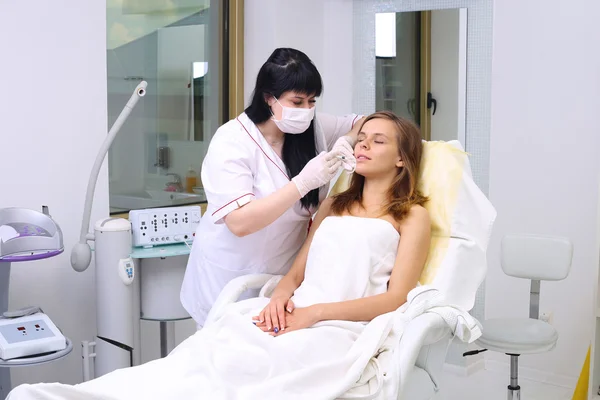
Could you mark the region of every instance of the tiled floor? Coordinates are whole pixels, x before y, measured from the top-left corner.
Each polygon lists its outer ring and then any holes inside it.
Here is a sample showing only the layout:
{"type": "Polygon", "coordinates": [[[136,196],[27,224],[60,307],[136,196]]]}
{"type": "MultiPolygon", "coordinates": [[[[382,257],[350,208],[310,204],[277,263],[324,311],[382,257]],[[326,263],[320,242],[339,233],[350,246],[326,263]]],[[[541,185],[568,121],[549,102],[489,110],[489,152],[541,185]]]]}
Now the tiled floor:
{"type": "MultiPolygon", "coordinates": [[[[444,380],[445,394],[440,398],[444,400],[507,400],[507,394],[508,376],[500,372],[485,370],[481,370],[468,377],[461,377],[448,372],[444,374],[444,380]]],[[[521,387],[521,400],[572,400],[573,389],[532,381],[525,379],[520,379],[519,383],[521,387]]]]}

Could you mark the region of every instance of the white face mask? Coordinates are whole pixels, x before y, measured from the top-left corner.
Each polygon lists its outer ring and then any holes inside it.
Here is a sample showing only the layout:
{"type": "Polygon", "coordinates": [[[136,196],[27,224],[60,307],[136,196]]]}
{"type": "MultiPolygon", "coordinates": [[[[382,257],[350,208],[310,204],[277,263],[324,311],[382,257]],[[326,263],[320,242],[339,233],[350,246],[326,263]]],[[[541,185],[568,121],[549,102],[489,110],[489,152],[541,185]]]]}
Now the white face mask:
{"type": "Polygon", "coordinates": [[[315,108],[314,106],[308,109],[306,108],[284,107],[275,97],[275,99],[282,109],[282,115],[281,120],[277,120],[273,117],[271,118],[282,132],[292,134],[300,134],[306,131],[314,117],[315,113],[315,108]]]}

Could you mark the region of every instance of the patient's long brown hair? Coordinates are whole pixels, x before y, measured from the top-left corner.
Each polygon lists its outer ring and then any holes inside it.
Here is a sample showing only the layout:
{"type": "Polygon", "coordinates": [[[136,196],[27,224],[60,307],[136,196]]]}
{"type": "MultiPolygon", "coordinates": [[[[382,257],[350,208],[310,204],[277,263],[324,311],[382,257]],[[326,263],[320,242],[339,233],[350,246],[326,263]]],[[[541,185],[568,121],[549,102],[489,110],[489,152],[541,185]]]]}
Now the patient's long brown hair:
{"type": "MultiPolygon", "coordinates": [[[[413,205],[423,205],[428,199],[417,191],[419,172],[423,148],[420,130],[412,121],[396,116],[393,112],[381,111],[370,115],[365,119],[361,127],[370,120],[381,118],[392,122],[395,126],[399,154],[403,162],[403,167],[398,168],[398,173],[389,190],[387,204],[382,205],[382,215],[391,215],[396,221],[400,221],[407,216],[413,205]]],[[[362,207],[363,193],[365,177],[354,173],[348,189],[334,197],[332,205],[333,214],[340,215],[345,212],[350,213],[353,205],[357,203],[362,207]]]]}

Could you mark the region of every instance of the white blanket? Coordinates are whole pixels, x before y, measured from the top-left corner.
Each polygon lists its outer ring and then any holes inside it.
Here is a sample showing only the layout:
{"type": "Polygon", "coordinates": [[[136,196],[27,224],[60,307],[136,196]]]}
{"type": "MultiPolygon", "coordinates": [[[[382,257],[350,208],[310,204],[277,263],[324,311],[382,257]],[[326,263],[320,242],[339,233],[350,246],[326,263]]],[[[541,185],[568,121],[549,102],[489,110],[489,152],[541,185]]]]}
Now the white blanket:
{"type": "MultiPolygon", "coordinates": [[[[418,287],[409,294],[407,303],[394,312],[381,315],[370,322],[324,321],[312,327],[272,337],[251,324],[251,319],[270,299],[262,297],[242,301],[231,305],[221,317],[180,344],[168,357],[136,367],[119,370],[89,382],[73,386],[54,384],[22,385],[10,393],[9,400],[43,400],[200,399],[223,400],[287,399],[331,400],[338,398],[381,399],[396,399],[408,371],[401,371],[394,362],[396,353],[402,350],[398,344],[408,322],[425,312],[437,312],[457,336],[466,341],[473,341],[481,334],[477,322],[467,313],[446,303],[438,290],[428,287],[418,287]]],[[[343,301],[385,292],[394,261],[400,236],[387,221],[352,217],[326,218],[316,233],[308,258],[305,280],[294,296],[296,307],[305,307],[318,302],[343,301]]]]}
{"type": "MultiPolygon", "coordinates": [[[[84,384],[69,386],[56,383],[18,386],[7,400],[76,400],[165,399],[170,398],[223,400],[280,399],[378,399],[382,400],[397,399],[408,372],[398,370],[394,355],[401,350],[398,345],[405,327],[412,319],[426,312],[438,313],[455,335],[465,342],[472,342],[481,335],[479,324],[467,313],[444,302],[438,290],[422,286],[411,291],[408,302],[395,312],[382,315],[365,325],[340,321],[319,324],[314,328],[287,334],[275,339],[265,334],[252,335],[241,341],[239,334],[251,332],[257,329],[239,314],[229,312],[214,324],[215,336],[208,331],[200,331],[182,343],[168,357],[136,367],[120,370],[84,384]],[[342,331],[353,343],[348,351],[337,343],[339,336],[336,331],[342,331]],[[333,333],[334,340],[323,340],[329,333],[333,333]],[[240,363],[240,354],[246,354],[246,362],[240,363]],[[302,362],[311,362],[311,368],[303,368],[302,362]],[[281,342],[279,346],[271,345],[277,341],[281,342]],[[340,357],[340,350],[345,351],[340,357]]],[[[244,302],[246,306],[261,300],[257,298],[244,302]]]]}

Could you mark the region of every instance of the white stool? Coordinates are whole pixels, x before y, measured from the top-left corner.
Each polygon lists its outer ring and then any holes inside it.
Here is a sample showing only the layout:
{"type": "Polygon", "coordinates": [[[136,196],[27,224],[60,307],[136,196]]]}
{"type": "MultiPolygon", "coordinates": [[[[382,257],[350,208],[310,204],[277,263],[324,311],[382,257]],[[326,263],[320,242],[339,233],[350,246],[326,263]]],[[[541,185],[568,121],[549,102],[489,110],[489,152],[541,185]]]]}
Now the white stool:
{"type": "Polygon", "coordinates": [[[501,265],[505,274],[520,278],[531,279],[530,304],[529,318],[503,318],[484,320],[483,325],[483,335],[477,340],[477,344],[489,350],[505,353],[511,357],[510,370],[510,383],[508,387],[508,400],[520,400],[520,387],[518,383],[518,357],[522,354],[535,354],[549,351],[554,348],[558,339],[558,334],[553,326],[539,319],[540,280],[547,280],[552,281],[563,280],[568,276],[571,265],[573,249],[572,243],[567,238],[522,234],[506,235],[501,241],[501,265]]]}

